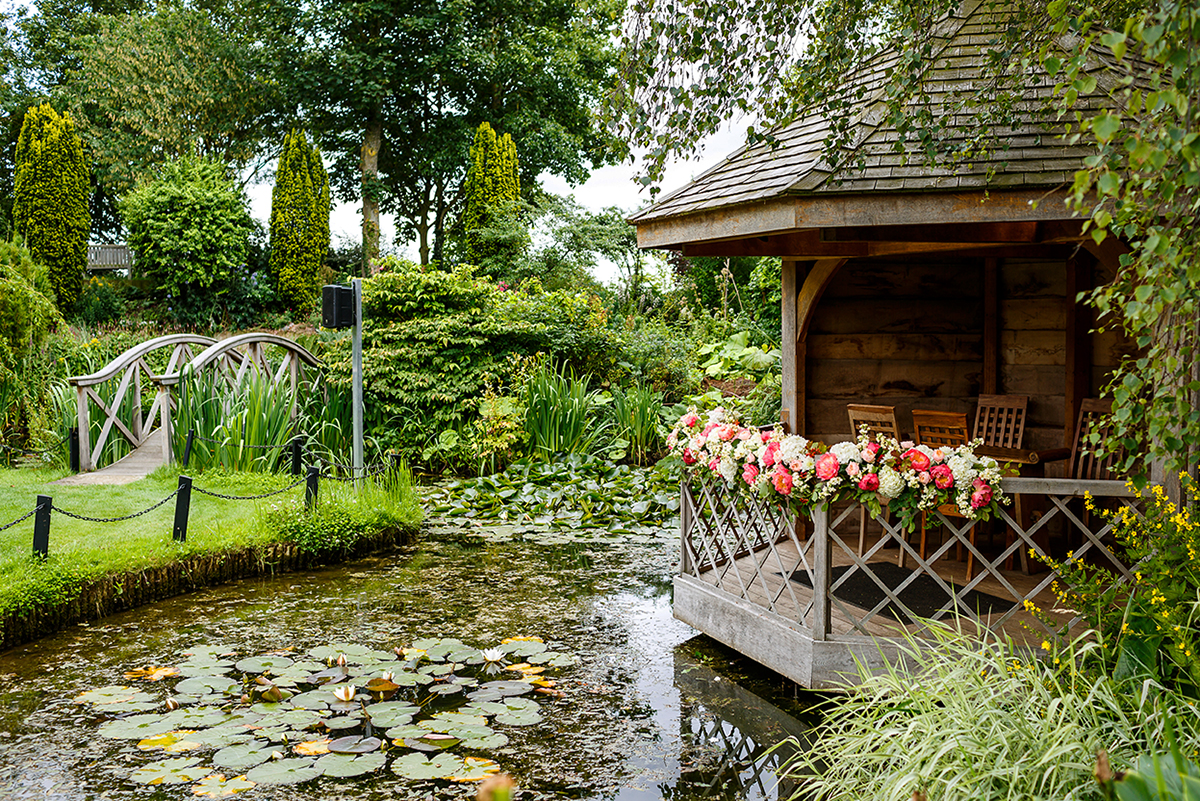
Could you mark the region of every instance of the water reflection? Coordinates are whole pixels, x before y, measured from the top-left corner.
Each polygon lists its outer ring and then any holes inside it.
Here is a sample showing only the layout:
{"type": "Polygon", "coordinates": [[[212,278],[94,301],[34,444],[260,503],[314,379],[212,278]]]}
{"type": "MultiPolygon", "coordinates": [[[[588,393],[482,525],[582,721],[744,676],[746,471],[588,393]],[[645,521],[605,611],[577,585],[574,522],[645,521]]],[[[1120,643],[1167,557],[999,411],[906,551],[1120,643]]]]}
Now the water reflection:
{"type": "MultiPolygon", "coordinates": [[[[120,675],[132,667],[173,663],[180,651],[199,643],[222,643],[243,654],[289,647],[302,649],[340,639],[388,649],[424,636],[454,636],[483,647],[507,636],[540,634],[556,649],[576,653],[581,663],[562,676],[563,701],[543,703],[544,724],[509,730],[510,744],[491,755],[517,778],[523,799],[774,799],[788,797],[791,788],[777,788],[774,770],[780,756],[764,752],[782,738],[805,733],[787,684],[748,681],[730,656],[672,617],[667,591],[675,542],[667,535],[658,544],[633,550],[590,546],[540,547],[522,543],[482,545],[435,539],[409,551],[334,569],[217,587],[69,631],[0,655],[0,798],[75,801],[84,799],[191,798],[190,787],[144,788],[128,782],[129,771],[152,760],[129,742],[96,738],[97,721],[70,699],[86,689],[128,682],[120,675]]],[[[289,801],[324,795],[359,799],[472,798],[472,787],[412,784],[386,771],[369,781],[322,780],[297,787],[261,787],[242,797],[289,801]]]]}

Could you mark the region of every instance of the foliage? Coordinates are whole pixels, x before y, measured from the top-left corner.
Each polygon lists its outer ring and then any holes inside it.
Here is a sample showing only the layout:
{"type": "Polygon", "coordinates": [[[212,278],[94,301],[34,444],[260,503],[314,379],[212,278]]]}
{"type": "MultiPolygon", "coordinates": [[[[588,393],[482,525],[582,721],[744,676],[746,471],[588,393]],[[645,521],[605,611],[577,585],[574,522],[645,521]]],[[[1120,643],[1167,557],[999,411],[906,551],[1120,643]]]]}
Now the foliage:
{"type": "Polygon", "coordinates": [[[30,251],[19,241],[10,242],[0,241],[0,368],[14,369],[16,359],[25,358],[39,348],[50,329],[61,317],[54,305],[52,291],[46,269],[33,261],[30,251]]]}
{"type": "Polygon", "coordinates": [[[531,453],[535,458],[549,460],[557,455],[577,453],[590,454],[598,443],[605,426],[597,424],[591,413],[595,395],[589,391],[589,376],[578,378],[568,371],[561,373],[548,363],[543,361],[530,375],[525,385],[522,398],[525,411],[524,425],[531,453]]]}
{"type": "Polygon", "coordinates": [[[635,318],[616,332],[617,362],[615,366],[616,379],[622,382],[639,382],[662,394],[666,402],[678,402],[699,387],[699,374],[695,369],[693,356],[694,344],[683,334],[657,319],[635,318]]]}
{"type": "Polygon", "coordinates": [[[632,463],[643,466],[655,463],[662,453],[665,439],[661,418],[663,399],[662,393],[654,391],[646,387],[636,385],[626,389],[615,386],[612,390],[612,412],[614,424],[613,436],[616,440],[626,443],[629,458],[632,463]]]}
{"type": "Polygon", "coordinates": [[[1087,659],[1097,646],[1079,640],[1058,659],[1039,661],[1010,641],[985,641],[934,625],[935,647],[928,647],[913,637],[905,646],[908,668],[893,665],[877,676],[861,665],[857,690],[830,703],[819,731],[799,752],[787,771],[817,797],[838,801],[880,798],[928,797],[948,801],[1099,799],[1101,795],[1092,773],[1097,749],[1107,748],[1115,764],[1129,765],[1137,755],[1157,748],[1167,727],[1173,724],[1188,753],[1200,746],[1200,724],[1184,699],[1157,688],[1130,694],[1126,685],[1081,670],[1076,662],[1087,659]]]}
{"type": "Polygon", "coordinates": [[[93,326],[116,322],[126,314],[126,301],[112,279],[92,276],[84,283],[82,293],[73,310],[73,316],[85,324],[93,326]]]}
{"type": "Polygon", "coordinates": [[[526,458],[515,461],[499,474],[444,483],[432,489],[430,513],[487,525],[475,530],[477,535],[491,541],[503,541],[519,537],[544,544],[600,537],[621,537],[624,542],[657,539],[674,525],[671,518],[678,513],[680,501],[677,482],[668,467],[635,468],[576,453],[554,461],[526,458]]]}
{"type": "Polygon", "coordinates": [[[59,309],[69,309],[79,297],[86,263],[86,248],[91,219],[88,207],[89,168],[71,116],[58,114],[48,103],[28,109],[17,145],[13,214],[17,233],[22,235],[34,261],[46,265],[59,309]]]}
{"type": "Polygon", "coordinates": [[[498,274],[505,265],[519,260],[528,242],[528,233],[515,239],[504,234],[515,220],[520,189],[517,152],[510,134],[498,136],[486,120],[478,127],[469,155],[470,159],[464,186],[463,228],[466,241],[465,257],[468,262],[481,268],[487,274],[498,274]]]}
{"type": "Polygon", "coordinates": [[[323,559],[340,559],[352,553],[360,544],[411,529],[421,518],[421,508],[412,487],[411,475],[405,466],[382,476],[363,481],[358,489],[351,483],[330,481],[322,482],[315,508],[307,510],[299,503],[275,504],[263,513],[265,527],[279,531],[283,539],[294,544],[304,553],[323,559]]]}
{"type": "Polygon", "coordinates": [[[281,298],[289,307],[305,313],[317,301],[319,273],[330,244],[329,221],[330,205],[329,182],[318,150],[310,147],[303,131],[293,130],[286,137],[278,168],[272,197],[270,263],[277,280],[281,298]]]}
{"type": "Polygon", "coordinates": [[[209,322],[219,317],[221,297],[228,292],[236,269],[245,263],[252,224],[244,198],[228,178],[225,166],[215,161],[188,157],[162,164],[155,178],[144,182],[123,198],[119,207],[128,230],[128,242],[136,257],[136,269],[152,281],[156,291],[165,294],[168,315],[179,323],[192,324],[209,322]]]}
{"type": "Polygon", "coordinates": [[[1107,801],[1194,801],[1200,797],[1200,766],[1185,757],[1176,743],[1172,741],[1169,753],[1140,756],[1132,769],[1120,775],[1105,776],[1102,772],[1102,767],[1107,767],[1107,754],[1103,751],[1098,763],[1097,774],[1107,801]]]}
{"type": "Polygon", "coordinates": [[[1043,47],[1041,57],[1062,96],[1063,114],[1069,114],[1074,94],[1096,80],[1084,68],[1097,57],[1110,57],[1117,62],[1116,109],[1095,113],[1073,113],[1074,141],[1095,142],[1097,151],[1076,176],[1070,191],[1074,207],[1089,218],[1094,242],[1123,251],[1116,280],[1091,292],[1088,299],[1110,326],[1121,326],[1140,351],[1124,361],[1113,375],[1108,389],[1114,400],[1113,424],[1116,441],[1092,444],[1123,451],[1123,468],[1144,485],[1152,462],[1163,461],[1167,471],[1195,471],[1200,461],[1200,341],[1194,322],[1200,297],[1200,236],[1195,225],[1200,159],[1195,141],[1200,132],[1200,53],[1195,46],[1200,10],[1192,2],[1166,2],[1128,19],[1118,30],[1104,30],[1092,14],[1076,18],[1063,3],[1050,3],[1055,33],[1079,32],[1078,45],[1065,55],[1043,47]]]}
{"type": "Polygon", "coordinates": [[[780,365],[781,354],[778,348],[768,348],[750,345],[750,332],[742,331],[731,336],[724,342],[703,343],[697,350],[698,356],[703,360],[700,366],[706,376],[713,378],[725,378],[741,376],[759,376],[777,371],[780,365]]]}
{"type": "Polygon", "coordinates": [[[200,156],[244,168],[254,159],[262,142],[274,138],[276,109],[281,101],[279,85],[262,71],[261,48],[245,40],[243,30],[255,24],[252,19],[226,30],[219,29],[211,14],[199,9],[163,6],[152,13],[97,15],[88,20],[95,30],[74,40],[74,54],[80,62],[63,89],[75,112],[102,184],[119,196],[133,189],[153,168],[175,160],[200,156]]]}
{"type": "MultiPolygon", "coordinates": [[[[1061,605],[1080,611],[1089,628],[1095,629],[1101,648],[1095,653],[1096,668],[1115,680],[1139,683],[1147,679],[1200,698],[1200,539],[1200,522],[1193,520],[1194,501],[1179,507],[1168,499],[1160,486],[1155,486],[1143,516],[1124,505],[1115,512],[1099,511],[1090,497],[1085,500],[1090,512],[1111,518],[1116,548],[1133,567],[1135,582],[1123,585],[1110,567],[1089,564],[1069,553],[1064,562],[1046,556],[1040,557],[1062,576],[1065,587],[1056,587],[1061,605]]],[[[1186,477],[1183,482],[1191,495],[1194,486],[1186,477]]]]}

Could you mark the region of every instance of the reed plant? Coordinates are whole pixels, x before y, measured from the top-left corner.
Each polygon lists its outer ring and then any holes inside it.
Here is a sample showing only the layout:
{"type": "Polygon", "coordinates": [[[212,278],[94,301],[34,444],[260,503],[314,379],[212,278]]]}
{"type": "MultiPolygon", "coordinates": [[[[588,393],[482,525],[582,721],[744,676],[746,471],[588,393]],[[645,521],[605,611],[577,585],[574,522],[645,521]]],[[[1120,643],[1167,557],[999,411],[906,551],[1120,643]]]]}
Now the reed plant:
{"type": "Polygon", "coordinates": [[[664,439],[662,428],[661,413],[663,406],[663,393],[636,384],[626,390],[615,386],[612,391],[613,433],[615,437],[628,443],[628,454],[631,461],[640,466],[645,466],[654,463],[662,452],[664,439]]]}
{"type": "Polygon", "coordinates": [[[232,471],[271,471],[279,465],[284,448],[303,426],[295,395],[287,384],[273,382],[270,377],[250,370],[234,385],[229,385],[216,370],[198,374],[187,374],[180,383],[172,436],[172,446],[176,459],[182,461],[189,429],[195,432],[189,464],[202,468],[219,467],[232,471]]]}
{"type": "Polygon", "coordinates": [[[1093,775],[1098,750],[1106,749],[1114,767],[1130,767],[1140,755],[1161,750],[1167,727],[1173,724],[1176,736],[1189,754],[1200,746],[1200,718],[1190,700],[1150,681],[1130,685],[1087,669],[1097,645],[1081,638],[1055,651],[1047,641],[1042,659],[1009,640],[980,641],[945,627],[933,627],[934,642],[907,641],[907,666],[892,665],[876,676],[860,666],[861,683],[853,693],[829,702],[822,726],[784,769],[788,776],[801,784],[803,797],[834,801],[926,798],[939,801],[1061,801],[1104,797],[1093,775]]]}
{"type": "Polygon", "coordinates": [[[556,454],[567,453],[591,454],[611,422],[597,420],[591,413],[593,405],[593,393],[589,391],[589,377],[579,378],[568,372],[561,373],[548,363],[543,363],[533,370],[525,384],[522,398],[525,410],[524,422],[531,454],[540,459],[548,460],[556,454]]]}

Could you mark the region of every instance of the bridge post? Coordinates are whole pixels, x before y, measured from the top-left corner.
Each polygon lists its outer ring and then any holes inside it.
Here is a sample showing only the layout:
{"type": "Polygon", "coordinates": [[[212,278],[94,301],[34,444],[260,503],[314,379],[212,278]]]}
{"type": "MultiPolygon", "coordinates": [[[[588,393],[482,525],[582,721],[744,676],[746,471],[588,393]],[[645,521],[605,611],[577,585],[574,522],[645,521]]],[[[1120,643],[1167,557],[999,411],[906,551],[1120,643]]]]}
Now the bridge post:
{"type": "Polygon", "coordinates": [[[178,493],[176,497],[176,503],[173,530],[173,540],[181,543],[186,541],[187,528],[190,509],[190,497],[192,485],[192,477],[180,475],[178,481],[178,493]]]}
{"type": "Polygon", "coordinates": [[[37,509],[34,520],[33,554],[42,558],[48,558],[48,544],[51,518],[53,507],[51,496],[43,495],[37,495],[37,509]]]}
{"type": "Polygon", "coordinates": [[[92,471],[93,467],[90,445],[90,425],[87,392],[86,388],[76,385],[77,397],[77,423],[79,434],[79,466],[80,472],[92,471]]]}
{"type": "Polygon", "coordinates": [[[173,464],[173,455],[172,440],[173,436],[171,414],[171,391],[166,385],[160,384],[158,389],[160,404],[161,426],[163,430],[163,459],[165,464],[173,464]]]}
{"type": "Polygon", "coordinates": [[[317,500],[318,492],[318,486],[320,471],[320,467],[316,465],[309,466],[307,475],[305,499],[306,503],[306,508],[312,509],[317,500]]]}

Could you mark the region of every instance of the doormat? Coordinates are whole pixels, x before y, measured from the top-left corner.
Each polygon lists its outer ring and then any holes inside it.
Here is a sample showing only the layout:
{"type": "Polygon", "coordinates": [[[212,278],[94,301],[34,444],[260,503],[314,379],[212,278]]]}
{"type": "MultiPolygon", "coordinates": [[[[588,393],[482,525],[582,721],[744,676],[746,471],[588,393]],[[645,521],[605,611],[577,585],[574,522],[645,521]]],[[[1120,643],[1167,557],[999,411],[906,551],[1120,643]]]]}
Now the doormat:
{"type": "MultiPolygon", "coordinates": [[[[950,600],[948,595],[929,574],[921,574],[899,593],[899,600],[917,617],[930,618],[950,600]]],[[[883,590],[863,569],[858,568],[851,577],[836,590],[835,598],[869,611],[887,598],[883,590]]],[[[1016,602],[971,589],[958,602],[976,611],[981,616],[993,611],[1008,611],[1016,602]]],[[[911,575],[912,571],[890,562],[869,563],[876,577],[895,594],[895,589],[911,575]]],[[[906,622],[908,615],[889,599],[887,605],[879,612],[898,622],[906,622]]],[[[792,573],[791,580],[810,588],[812,584],[807,570],[802,567],[792,573]]],[[[841,566],[833,569],[831,583],[836,584],[839,578],[855,566],[841,566]]],[[[955,585],[947,583],[953,590],[955,585]]]]}

